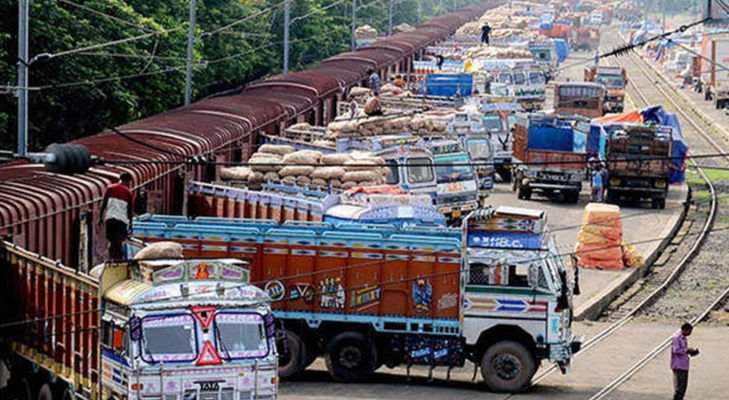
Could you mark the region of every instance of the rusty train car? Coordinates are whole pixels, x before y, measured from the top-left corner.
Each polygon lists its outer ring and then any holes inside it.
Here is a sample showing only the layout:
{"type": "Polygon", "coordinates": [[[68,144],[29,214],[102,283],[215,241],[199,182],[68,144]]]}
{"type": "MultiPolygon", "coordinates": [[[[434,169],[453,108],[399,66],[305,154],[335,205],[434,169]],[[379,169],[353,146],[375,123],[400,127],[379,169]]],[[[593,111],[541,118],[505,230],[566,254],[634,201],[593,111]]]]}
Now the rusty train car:
{"type": "Polygon", "coordinates": [[[215,178],[216,163],[244,161],[255,151],[259,133],[277,134],[298,121],[322,125],[335,117],[337,101],[345,99],[350,88],[366,83],[368,69],[372,68],[382,75],[412,72],[413,62],[423,56],[427,47],[448,37],[460,26],[499,5],[502,1],[492,1],[464,8],[421,24],[414,31],[400,33],[350,52],[342,53],[322,61],[320,65],[310,70],[274,76],[251,84],[240,94],[209,99],[137,121],[72,142],[87,147],[91,154],[107,162],[92,166],[85,174],[65,175],[50,173],[41,165],[18,160],[0,166],[0,235],[21,247],[82,271],[87,270],[103,258],[106,242],[98,226],[100,200],[105,186],[125,171],[133,174],[135,191],[147,193],[147,212],[178,214],[183,210],[185,180],[210,180],[215,178]]]}

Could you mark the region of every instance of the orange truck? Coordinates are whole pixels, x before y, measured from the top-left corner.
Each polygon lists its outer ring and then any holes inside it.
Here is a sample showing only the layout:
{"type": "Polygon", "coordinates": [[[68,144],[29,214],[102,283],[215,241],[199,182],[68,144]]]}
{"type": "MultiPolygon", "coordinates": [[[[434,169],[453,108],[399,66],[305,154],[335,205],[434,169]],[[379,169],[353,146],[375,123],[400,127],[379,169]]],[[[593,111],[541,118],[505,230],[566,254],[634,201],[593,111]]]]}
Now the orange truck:
{"type": "Polygon", "coordinates": [[[462,228],[350,223],[338,224],[292,221],[282,224],[261,220],[144,216],[134,223],[134,237],[146,242],[173,240],[181,242],[188,257],[233,257],[247,260],[251,267],[251,279],[273,299],[274,315],[283,327],[279,374],[283,379],[298,374],[322,355],[332,378],[341,382],[365,381],[379,366],[416,365],[462,368],[468,360],[480,366],[485,383],[493,390],[507,392],[526,391],[541,360],[552,360],[565,371],[582,341],[570,331],[572,284],[567,277],[567,270],[546,225],[546,216],[543,211],[504,207],[479,209],[465,217],[462,228]]]}
{"type": "Polygon", "coordinates": [[[605,86],[605,97],[603,103],[603,107],[604,113],[621,113],[624,109],[624,103],[626,88],[628,81],[626,70],[622,67],[593,66],[584,69],[584,81],[597,83],[605,86]]]}
{"type": "Polygon", "coordinates": [[[100,276],[72,269],[6,242],[0,242],[0,374],[10,371],[10,380],[5,388],[0,380],[0,398],[53,400],[234,399],[242,398],[275,399],[278,391],[277,361],[275,327],[268,295],[248,282],[249,266],[244,261],[228,259],[131,261],[105,264],[100,276]],[[249,333],[244,339],[238,332],[249,333]]]}

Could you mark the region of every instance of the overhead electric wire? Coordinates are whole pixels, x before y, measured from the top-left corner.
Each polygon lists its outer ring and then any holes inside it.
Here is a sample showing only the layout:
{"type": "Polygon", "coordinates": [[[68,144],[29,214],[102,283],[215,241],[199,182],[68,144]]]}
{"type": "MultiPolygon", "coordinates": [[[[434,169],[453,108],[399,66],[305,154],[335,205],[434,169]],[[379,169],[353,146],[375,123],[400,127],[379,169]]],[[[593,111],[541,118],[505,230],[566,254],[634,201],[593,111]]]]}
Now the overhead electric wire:
{"type": "Polygon", "coordinates": [[[333,7],[342,3],[348,0],[339,0],[326,6],[321,7],[311,11],[308,13],[301,16],[296,17],[290,20],[290,25],[294,24],[294,23],[307,18],[320,12],[325,11],[333,7]]]}
{"type": "Polygon", "coordinates": [[[56,0],[63,3],[103,17],[111,20],[117,22],[140,29],[141,30],[149,32],[154,32],[157,30],[133,23],[125,20],[89,7],[84,5],[73,2],[69,0],[56,0]]]}
{"type": "Polygon", "coordinates": [[[214,35],[229,29],[240,24],[254,19],[258,17],[274,10],[280,7],[285,4],[287,0],[284,0],[272,6],[259,11],[255,13],[242,18],[216,29],[202,33],[198,38],[206,38],[210,36],[214,35]]]}
{"type": "MultiPolygon", "coordinates": [[[[79,86],[93,85],[120,80],[125,80],[154,75],[162,74],[179,71],[186,69],[186,65],[174,67],[168,67],[162,70],[139,73],[92,80],[87,80],[67,83],[51,84],[38,87],[39,90],[49,90],[60,89],[79,86]]],[[[206,62],[197,62],[192,64],[197,67],[206,65],[206,62]]]]}

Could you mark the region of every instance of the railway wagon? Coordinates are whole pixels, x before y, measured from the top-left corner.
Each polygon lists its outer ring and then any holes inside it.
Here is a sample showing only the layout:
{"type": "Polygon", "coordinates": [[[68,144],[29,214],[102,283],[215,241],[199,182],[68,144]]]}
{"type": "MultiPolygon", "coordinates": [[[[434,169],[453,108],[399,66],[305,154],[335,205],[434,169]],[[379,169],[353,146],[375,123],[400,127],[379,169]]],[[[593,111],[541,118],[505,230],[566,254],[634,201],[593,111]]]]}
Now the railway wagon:
{"type": "Polygon", "coordinates": [[[245,161],[256,148],[259,133],[277,134],[293,123],[304,121],[325,123],[334,116],[336,101],[346,99],[349,88],[366,82],[368,68],[372,67],[383,76],[394,71],[410,72],[416,59],[423,56],[428,46],[446,38],[460,26],[502,3],[494,1],[467,7],[429,21],[413,31],[400,33],[362,48],[324,60],[320,65],[305,72],[277,76],[252,84],[242,94],[209,99],[137,121],[73,142],[87,147],[92,155],[103,160],[104,164],[95,164],[87,173],[70,176],[49,173],[40,165],[18,160],[0,166],[0,235],[8,236],[12,242],[29,250],[83,271],[102,260],[106,243],[97,225],[99,207],[104,187],[124,172],[130,172],[134,179],[134,188],[137,193],[146,192],[148,212],[179,214],[183,208],[182,195],[187,180],[211,181],[216,175],[216,163],[245,161]]]}

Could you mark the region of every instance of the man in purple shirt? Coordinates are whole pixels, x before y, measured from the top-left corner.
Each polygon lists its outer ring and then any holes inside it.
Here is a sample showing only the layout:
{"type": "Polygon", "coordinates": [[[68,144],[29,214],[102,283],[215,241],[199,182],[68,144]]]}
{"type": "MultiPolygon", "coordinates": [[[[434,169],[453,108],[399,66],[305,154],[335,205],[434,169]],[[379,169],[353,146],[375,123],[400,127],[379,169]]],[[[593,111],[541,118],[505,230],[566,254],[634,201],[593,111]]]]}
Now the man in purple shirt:
{"type": "Polygon", "coordinates": [[[691,335],[693,327],[688,321],[681,326],[681,331],[672,339],[671,356],[671,368],[673,372],[674,390],[674,400],[683,400],[687,388],[688,380],[689,365],[690,361],[689,357],[699,354],[698,349],[688,347],[687,342],[687,337],[691,335]]]}

